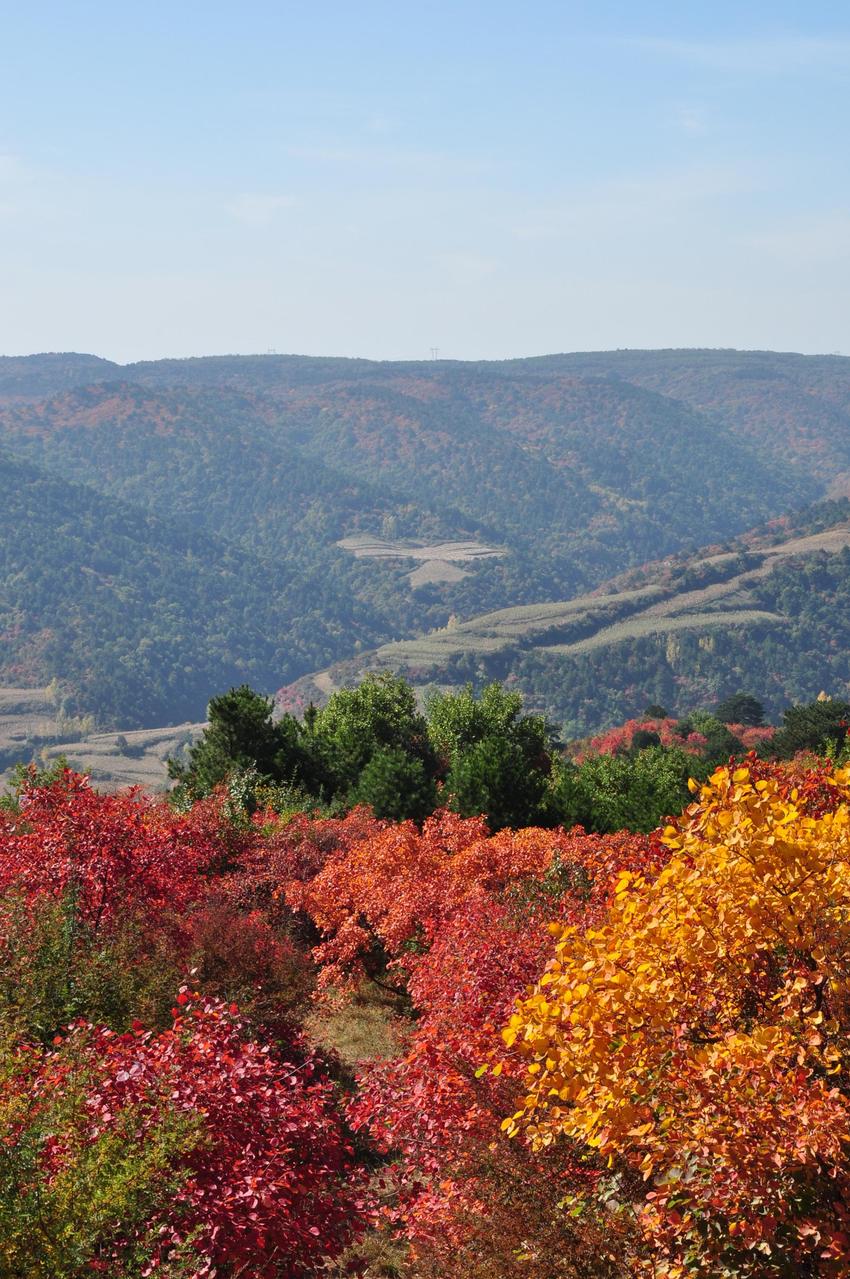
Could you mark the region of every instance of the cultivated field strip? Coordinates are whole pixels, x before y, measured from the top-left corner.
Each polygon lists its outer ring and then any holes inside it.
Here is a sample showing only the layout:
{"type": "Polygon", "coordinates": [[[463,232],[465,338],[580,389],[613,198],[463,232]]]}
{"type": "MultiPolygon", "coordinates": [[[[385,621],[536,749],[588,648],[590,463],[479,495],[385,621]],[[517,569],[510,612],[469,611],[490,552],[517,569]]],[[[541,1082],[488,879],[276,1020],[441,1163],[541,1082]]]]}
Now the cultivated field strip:
{"type": "Polygon", "coordinates": [[[72,731],[73,725],[57,717],[54,702],[47,688],[0,688],[0,791],[8,782],[14,762],[27,763],[36,756],[45,765],[63,756],[72,768],[90,775],[94,784],[103,789],[111,790],[137,784],[148,790],[164,790],[169,785],[165,760],[183,744],[196,738],[205,725],[187,723],[182,725],[81,735],[72,731]]]}
{"type": "Polygon", "coordinates": [[[35,742],[55,737],[59,731],[55,705],[46,688],[0,688],[0,755],[23,749],[27,742],[35,742]]]}
{"type": "Polygon", "coordinates": [[[758,552],[767,556],[784,558],[811,554],[817,551],[823,551],[834,553],[850,545],[850,527],[841,526],[761,549],[758,552]]]}
{"type": "Polygon", "coordinates": [[[602,629],[594,635],[570,644],[539,647],[538,652],[571,656],[634,639],[686,630],[702,631],[720,627],[761,625],[787,625],[787,619],[777,614],[761,610],[740,610],[727,612],[701,613],[688,613],[667,617],[640,615],[602,629]]]}
{"type": "Polygon", "coordinates": [[[442,633],[438,632],[418,640],[402,641],[385,645],[377,650],[377,658],[393,665],[426,666],[442,662],[461,653],[483,654],[492,655],[511,647],[510,638],[466,633],[460,636],[455,632],[442,633]]]}
{"type": "Polygon", "coordinates": [[[481,615],[457,627],[457,633],[527,634],[539,630],[549,630],[563,620],[571,620],[578,614],[642,600],[656,599],[664,595],[664,589],[656,585],[647,585],[642,587],[605,595],[599,594],[579,596],[570,600],[518,606],[481,615]]]}
{"type": "MultiPolygon", "coordinates": [[[[772,572],[780,560],[821,551],[834,552],[850,545],[850,527],[842,527],[752,551],[756,563],[724,580],[691,589],[678,590],[657,582],[606,595],[593,593],[564,601],[551,601],[494,611],[411,640],[387,644],[376,651],[378,663],[398,668],[432,670],[463,656],[484,658],[527,649],[549,654],[575,655],[636,638],[687,630],[702,631],[723,626],[783,625],[785,618],[759,608],[749,588],[772,572]],[[557,640],[553,633],[560,628],[591,632],[557,640]]],[[[738,553],[723,552],[700,561],[703,568],[728,571],[739,559],[738,553]]]]}
{"type": "Polygon", "coordinates": [[[508,552],[503,548],[489,546],[469,540],[453,541],[426,544],[418,542],[384,539],[367,535],[353,535],[337,541],[336,545],[352,554],[357,558],[382,558],[411,559],[425,561],[461,562],[503,556],[508,552]]]}

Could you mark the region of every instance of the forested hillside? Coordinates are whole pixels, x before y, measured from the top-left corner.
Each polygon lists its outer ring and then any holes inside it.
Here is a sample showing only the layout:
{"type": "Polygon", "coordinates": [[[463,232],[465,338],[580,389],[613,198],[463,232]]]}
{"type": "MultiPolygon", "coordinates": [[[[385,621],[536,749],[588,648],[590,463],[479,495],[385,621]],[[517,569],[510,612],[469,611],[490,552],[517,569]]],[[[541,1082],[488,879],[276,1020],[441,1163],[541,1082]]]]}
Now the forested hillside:
{"type": "Polygon", "coordinates": [[[73,714],[88,712],[129,725],[191,719],[190,708],[204,708],[211,690],[248,678],[266,688],[284,667],[295,673],[323,647],[329,657],[344,655],[358,636],[372,636],[377,628],[367,606],[349,598],[324,574],[306,580],[287,557],[263,559],[182,520],[155,516],[0,452],[0,475],[4,496],[0,520],[0,671],[7,685],[37,685],[56,675],[67,688],[63,708],[73,714]]]}
{"type": "Polygon", "coordinates": [[[546,378],[565,374],[612,378],[650,389],[688,405],[717,422],[734,429],[743,442],[789,462],[829,485],[850,468],[850,436],[847,429],[850,412],[850,362],[842,356],[801,356],[789,352],[671,351],[622,351],[548,356],[518,363],[523,370],[546,378]]]}
{"type": "Polygon", "coordinates": [[[649,703],[659,703],[682,715],[746,687],[754,690],[774,717],[790,702],[812,699],[822,690],[843,697],[850,687],[850,505],[843,500],[822,504],[761,531],[692,556],[681,555],[622,575],[593,592],[565,600],[511,608],[485,614],[412,640],[391,644],[280,690],[281,704],[296,706],[323,699],[335,688],[357,680],[365,670],[401,672],[422,691],[504,678],[524,693],[528,704],[548,715],[568,736],[578,737],[642,712],[649,703]]]}
{"type": "MultiPolygon", "coordinates": [[[[614,353],[491,363],[395,363],[274,356],[168,360],[122,367],[89,355],[50,355],[0,359],[0,438],[7,500],[0,511],[2,632],[0,680],[12,686],[58,680],[69,711],[92,714],[103,727],[199,720],[212,693],[243,677],[270,691],[336,660],[466,625],[483,614],[581,598],[626,569],[735,537],[751,527],[841,488],[850,464],[850,363],[839,358],[687,351],[614,353]]],[[[588,726],[610,709],[573,712],[560,665],[521,644],[514,674],[559,716],[588,726]]],[[[583,657],[570,678],[590,688],[599,678],[598,659],[583,657]]],[[[547,645],[590,638],[572,623],[547,645]]],[[[632,611],[626,600],[602,607],[612,623],[632,611]]],[[[772,601],[751,595],[751,612],[773,615],[772,601]]],[[[817,678],[814,664],[799,673],[798,684],[817,678]]]]}

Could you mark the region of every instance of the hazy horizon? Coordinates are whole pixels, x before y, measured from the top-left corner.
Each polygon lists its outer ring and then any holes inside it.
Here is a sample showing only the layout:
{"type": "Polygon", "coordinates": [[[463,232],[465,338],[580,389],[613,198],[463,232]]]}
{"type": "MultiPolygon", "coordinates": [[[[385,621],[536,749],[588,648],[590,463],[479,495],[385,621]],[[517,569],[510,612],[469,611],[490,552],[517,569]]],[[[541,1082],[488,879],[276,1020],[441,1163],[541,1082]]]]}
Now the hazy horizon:
{"type": "Polygon", "coordinates": [[[58,356],[75,356],[100,359],[120,367],[167,361],[240,358],[273,358],[362,361],[368,363],[428,364],[493,363],[575,356],[609,355],[617,352],[639,354],[721,352],[748,355],[772,355],[840,359],[850,359],[850,355],[837,351],[816,350],[808,351],[759,347],[706,346],[591,348],[564,350],[538,351],[518,356],[490,357],[457,357],[428,355],[419,357],[381,357],[355,356],[338,352],[319,352],[274,350],[250,351],[220,350],[187,355],[168,352],[158,355],[126,360],[114,360],[96,351],[73,350],[55,351],[0,352],[0,359],[25,359],[58,356]]]}

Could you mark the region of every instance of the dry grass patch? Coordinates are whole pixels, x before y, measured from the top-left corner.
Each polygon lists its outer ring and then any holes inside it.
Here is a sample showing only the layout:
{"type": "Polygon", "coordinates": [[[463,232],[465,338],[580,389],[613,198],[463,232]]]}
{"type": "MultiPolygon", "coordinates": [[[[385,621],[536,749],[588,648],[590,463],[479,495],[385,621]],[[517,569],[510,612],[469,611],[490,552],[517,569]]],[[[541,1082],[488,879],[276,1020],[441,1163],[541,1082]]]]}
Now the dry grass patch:
{"type": "Polygon", "coordinates": [[[54,705],[47,688],[0,687],[0,714],[52,714],[54,705]]]}
{"type": "Polygon", "coordinates": [[[348,1066],[354,1067],[368,1060],[393,1058],[403,1051],[405,1036],[405,1025],[400,1016],[399,998],[381,989],[372,982],[366,981],[351,997],[339,1001],[332,999],[318,1003],[305,1019],[304,1025],[310,1039],[319,1047],[334,1053],[348,1066]]]}
{"type": "Polygon", "coordinates": [[[444,582],[455,583],[469,576],[468,572],[460,568],[456,564],[441,560],[427,560],[408,574],[408,580],[412,589],[428,584],[444,582]]]}
{"type": "Polygon", "coordinates": [[[759,553],[775,558],[781,558],[807,554],[820,550],[836,552],[850,545],[850,526],[831,529],[776,545],[760,548],[759,553]]]}
{"type": "Polygon", "coordinates": [[[386,1232],[371,1229],[362,1241],[350,1247],[336,1262],[330,1263],[322,1273],[332,1276],[350,1277],[353,1273],[364,1279],[400,1279],[412,1273],[409,1268],[409,1248],[404,1242],[394,1239],[386,1232]]]}
{"type": "Polygon", "coordinates": [[[337,690],[338,686],[328,671],[324,671],[312,676],[312,681],[321,692],[328,696],[332,695],[337,690]]]}

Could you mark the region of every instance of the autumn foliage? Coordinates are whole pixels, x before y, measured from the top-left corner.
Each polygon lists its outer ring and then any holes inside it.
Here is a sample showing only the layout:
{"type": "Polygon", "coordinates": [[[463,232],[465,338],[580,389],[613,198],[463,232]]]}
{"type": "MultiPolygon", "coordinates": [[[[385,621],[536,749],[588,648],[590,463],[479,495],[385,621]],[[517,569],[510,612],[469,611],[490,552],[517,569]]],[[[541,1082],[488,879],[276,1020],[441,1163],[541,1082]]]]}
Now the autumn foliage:
{"type": "Polygon", "coordinates": [[[0,815],[0,1140],[8,1155],[0,1173],[0,1257],[2,1273],[60,1276],[102,1271],[111,1275],[306,1275],[343,1247],[360,1223],[362,1180],[328,1074],[296,1028],[294,1010],[313,984],[309,959],[280,925],[257,909],[242,909],[227,891],[228,877],[263,839],[259,827],[229,821],[223,796],[211,798],[185,816],[140,795],[99,796],[83,779],[67,771],[49,785],[24,788],[17,810],[0,815]]]}
{"type": "Polygon", "coordinates": [[[151,1274],[178,1258],[191,1279],[248,1266],[253,1276],[308,1275],[339,1238],[346,1238],[357,1215],[358,1180],[351,1167],[352,1152],[333,1107],[329,1083],[317,1076],[315,1062],[290,1064],[245,1036],[236,1011],[183,990],[178,996],[172,1027],[156,1035],[137,1024],[124,1035],[83,1023],[75,1024],[46,1051],[21,1048],[6,1062],[6,1083],[0,1114],[0,1132],[19,1182],[37,1179],[20,1206],[21,1226],[38,1211],[37,1245],[22,1230],[0,1238],[3,1273],[64,1273],[68,1191],[88,1197],[87,1212],[103,1213],[98,1237],[93,1238],[89,1269],[123,1275],[125,1262],[143,1262],[142,1274],[151,1274]],[[118,1193],[99,1155],[119,1155],[137,1188],[124,1207],[144,1209],[134,1222],[110,1219],[105,1192],[118,1193]],[[133,1165],[127,1155],[135,1143],[148,1145],[148,1158],[133,1165]],[[56,1112],[56,1094],[73,1096],[72,1113],[56,1112]],[[40,1270],[17,1269],[35,1258],[40,1270]]]}
{"type": "MultiPolygon", "coordinates": [[[[693,730],[682,733],[680,722],[671,717],[628,719],[622,724],[590,738],[575,757],[578,762],[592,754],[616,754],[631,749],[638,735],[652,734],[664,747],[677,746],[689,754],[699,755],[708,742],[703,732],[693,730]]],[[[770,741],[776,730],[770,726],[754,726],[730,723],[725,727],[748,750],[753,750],[761,743],[770,741]]]]}
{"type": "Polygon", "coordinates": [[[653,1245],[647,1273],[846,1274],[850,1260],[847,1059],[850,1024],[850,821],[850,771],[811,778],[801,786],[771,766],[718,770],[700,792],[698,801],[662,836],[671,858],[655,879],[624,867],[606,917],[584,931],[569,922],[553,924],[555,954],[533,992],[520,1002],[504,1033],[505,1042],[526,1064],[525,1095],[504,1127],[541,1150],[562,1139],[600,1154],[629,1189],[645,1239],[653,1245]]]}
{"type": "Polygon", "coordinates": [[[641,836],[622,835],[606,839],[578,832],[554,834],[545,870],[530,871],[524,856],[543,833],[528,831],[510,837],[504,831],[498,847],[504,864],[516,867],[514,874],[493,893],[481,885],[454,906],[427,952],[407,961],[409,994],[419,1015],[407,1051],[401,1058],[364,1069],[348,1115],[357,1129],[367,1129],[382,1150],[403,1155],[394,1169],[399,1196],[394,1221],[437,1275],[462,1264],[459,1274],[512,1275],[519,1256],[551,1276],[616,1273],[624,1232],[619,1226],[603,1241],[599,1219],[589,1212],[580,1222],[559,1211],[558,1203],[568,1189],[596,1184],[598,1170],[577,1158],[574,1149],[538,1151],[505,1141],[499,1127],[518,1085],[518,1063],[498,1059],[497,1030],[542,966],[549,941],[543,922],[554,914],[563,919],[594,919],[603,908],[619,866],[650,868],[664,860],[664,851],[641,836]],[[593,1246],[596,1270],[585,1270],[589,1246],[593,1246]]]}
{"type": "Polygon", "coordinates": [[[73,772],[30,784],[0,818],[0,1271],[28,1276],[199,1279],[305,1279],[325,1273],[436,1279],[638,1279],[644,1276],[841,1276],[850,1270],[850,1088],[850,773],[823,761],[768,762],[748,755],[741,765],[716,770],[682,815],[651,835],[534,828],[490,834],[483,819],[439,811],[422,823],[379,821],[364,807],[336,817],[236,811],[225,788],[183,812],[136,793],[102,797],[73,772]],[[378,992],[391,1029],[379,1054],[345,1058],[317,1034],[367,991],[378,992]],[[388,1271],[373,1261],[377,1247],[393,1249],[388,1271]]]}
{"type": "Polygon", "coordinates": [[[119,913],[132,909],[150,914],[167,909],[178,918],[203,891],[202,872],[213,863],[220,848],[213,832],[200,821],[177,817],[161,804],[131,792],[106,797],[95,792],[85,778],[68,771],[51,786],[24,789],[18,813],[0,811],[0,838],[3,842],[0,863],[0,892],[14,888],[31,897],[73,895],[79,920],[95,930],[112,928],[119,913]]]}
{"type": "Polygon", "coordinates": [[[663,846],[642,836],[598,837],[575,831],[531,829],[490,835],[481,821],[441,811],[418,829],[411,823],[387,824],[358,841],[337,845],[314,877],[286,883],[281,891],[291,906],[309,916],[323,939],[314,950],[322,986],[350,986],[368,975],[392,982],[416,1010],[401,1056],[362,1066],[348,1111],[349,1122],[389,1160],[381,1179],[383,1205],[378,1219],[410,1243],[417,1274],[512,1275],[518,1265],[532,1263],[548,1276],[617,1273],[629,1231],[620,1225],[603,1230],[600,1216],[588,1213],[578,1222],[557,1207],[567,1188],[595,1183],[599,1171],[582,1163],[573,1150],[540,1152],[505,1141],[500,1122],[517,1088],[517,1066],[498,1060],[498,1028],[542,967],[549,941],[545,923],[554,914],[562,919],[593,920],[603,911],[620,867],[629,866],[651,873],[667,859],[663,846]]]}

